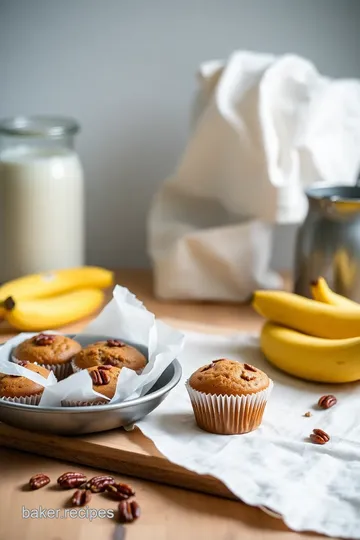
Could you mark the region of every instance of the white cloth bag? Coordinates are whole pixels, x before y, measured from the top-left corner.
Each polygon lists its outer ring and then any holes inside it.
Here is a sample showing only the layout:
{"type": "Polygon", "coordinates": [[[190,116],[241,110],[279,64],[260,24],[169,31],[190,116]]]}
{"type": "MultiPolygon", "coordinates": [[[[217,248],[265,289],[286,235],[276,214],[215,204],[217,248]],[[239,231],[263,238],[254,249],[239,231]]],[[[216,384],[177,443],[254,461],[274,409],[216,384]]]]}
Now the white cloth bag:
{"type": "Polygon", "coordinates": [[[256,287],[275,288],[282,286],[281,278],[269,269],[272,246],[272,231],[274,223],[299,223],[306,216],[307,204],[303,188],[320,181],[330,184],[354,184],[360,167],[360,82],[355,80],[334,80],[321,76],[309,61],[293,55],[276,56],[247,52],[235,52],[227,62],[214,61],[203,64],[199,69],[200,91],[195,103],[196,112],[192,133],[183,157],[174,175],[165,181],[153,202],[148,219],[148,250],[154,267],[156,295],[161,298],[242,301],[248,298],[256,287]]]}

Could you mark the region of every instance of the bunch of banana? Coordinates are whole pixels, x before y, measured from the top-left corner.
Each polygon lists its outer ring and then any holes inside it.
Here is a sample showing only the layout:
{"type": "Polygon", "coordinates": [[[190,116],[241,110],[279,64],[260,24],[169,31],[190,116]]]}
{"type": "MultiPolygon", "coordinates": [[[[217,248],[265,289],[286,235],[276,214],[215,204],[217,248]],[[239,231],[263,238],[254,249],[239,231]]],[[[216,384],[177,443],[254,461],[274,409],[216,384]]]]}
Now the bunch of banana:
{"type": "Polygon", "coordinates": [[[28,331],[38,331],[62,326],[74,322],[95,312],[102,304],[104,300],[104,293],[102,289],[109,287],[113,282],[113,273],[103,268],[89,266],[69,269],[64,269],[48,273],[30,275],[6,283],[0,287],[0,317],[6,319],[10,325],[19,330],[28,331]]]}
{"type": "Polygon", "coordinates": [[[313,299],[308,299],[295,294],[279,291],[255,291],[252,304],[257,312],[268,319],[261,332],[261,348],[267,359],[281,370],[298,377],[313,381],[333,383],[342,383],[360,380],[360,305],[332,291],[327,284],[324,278],[319,278],[311,287],[313,299]]]}

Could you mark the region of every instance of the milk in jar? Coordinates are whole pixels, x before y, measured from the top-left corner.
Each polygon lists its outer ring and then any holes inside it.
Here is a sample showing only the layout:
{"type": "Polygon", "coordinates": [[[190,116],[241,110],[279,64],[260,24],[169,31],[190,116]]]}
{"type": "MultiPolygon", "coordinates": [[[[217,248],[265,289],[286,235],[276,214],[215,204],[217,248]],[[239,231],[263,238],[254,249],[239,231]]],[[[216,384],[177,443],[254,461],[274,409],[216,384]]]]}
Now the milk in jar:
{"type": "Polygon", "coordinates": [[[0,124],[0,243],[2,256],[0,260],[0,281],[6,281],[27,274],[80,266],[84,265],[84,184],[82,167],[78,156],[74,149],[73,139],[79,128],[74,120],[63,118],[35,117],[4,120],[0,124]]]}

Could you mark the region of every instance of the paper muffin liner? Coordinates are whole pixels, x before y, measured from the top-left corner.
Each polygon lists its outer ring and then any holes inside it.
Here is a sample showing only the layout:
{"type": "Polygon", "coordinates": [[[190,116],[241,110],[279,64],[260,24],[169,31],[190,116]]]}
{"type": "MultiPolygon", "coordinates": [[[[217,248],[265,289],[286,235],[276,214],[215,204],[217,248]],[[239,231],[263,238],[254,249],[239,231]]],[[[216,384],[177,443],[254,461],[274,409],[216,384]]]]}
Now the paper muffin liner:
{"type": "MultiPolygon", "coordinates": [[[[56,377],[58,381],[65,379],[73,373],[73,369],[72,360],[66,362],[61,364],[46,364],[38,362],[32,362],[53,372],[56,377]]],[[[18,364],[23,361],[18,360],[13,354],[12,357],[12,361],[18,364]]]]}
{"type": "Polygon", "coordinates": [[[186,381],[186,386],[192,405],[196,421],[199,427],[204,430],[212,433],[228,435],[233,434],[243,434],[254,430],[261,424],[264,412],[268,399],[273,387],[273,382],[270,380],[269,386],[264,390],[251,394],[239,396],[216,395],[205,393],[195,390],[190,386],[188,381],[186,381]]]}
{"type": "Polygon", "coordinates": [[[15,403],[18,403],[30,405],[38,405],[40,401],[42,395],[42,391],[38,393],[30,396],[14,397],[1,397],[0,399],[4,401],[15,403]]]}
{"type": "Polygon", "coordinates": [[[79,368],[76,364],[74,359],[72,359],[71,362],[72,369],[73,373],[76,373],[82,371],[82,368],[79,368]]]}
{"type": "Polygon", "coordinates": [[[71,407],[92,406],[98,406],[107,404],[110,402],[107,400],[102,400],[99,398],[100,399],[85,401],[67,400],[63,400],[61,404],[62,404],[63,407],[71,407]]]}

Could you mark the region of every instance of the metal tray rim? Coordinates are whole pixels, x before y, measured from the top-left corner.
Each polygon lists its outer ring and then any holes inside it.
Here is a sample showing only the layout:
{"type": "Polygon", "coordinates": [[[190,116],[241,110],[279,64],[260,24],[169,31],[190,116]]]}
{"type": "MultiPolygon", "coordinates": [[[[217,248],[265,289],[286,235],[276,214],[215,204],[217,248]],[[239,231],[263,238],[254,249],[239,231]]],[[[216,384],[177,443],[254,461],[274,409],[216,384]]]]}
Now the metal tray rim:
{"type": "Polygon", "coordinates": [[[4,401],[0,399],[0,407],[36,412],[37,414],[48,413],[63,414],[72,413],[77,414],[91,412],[103,412],[115,409],[125,409],[132,406],[145,403],[170,391],[177,385],[181,378],[182,374],[182,370],[180,362],[175,358],[170,365],[174,365],[174,372],[172,378],[167,384],[155,391],[136,399],[114,404],[102,405],[98,407],[94,406],[70,407],[40,407],[36,405],[32,405],[16,403],[4,401]]]}

